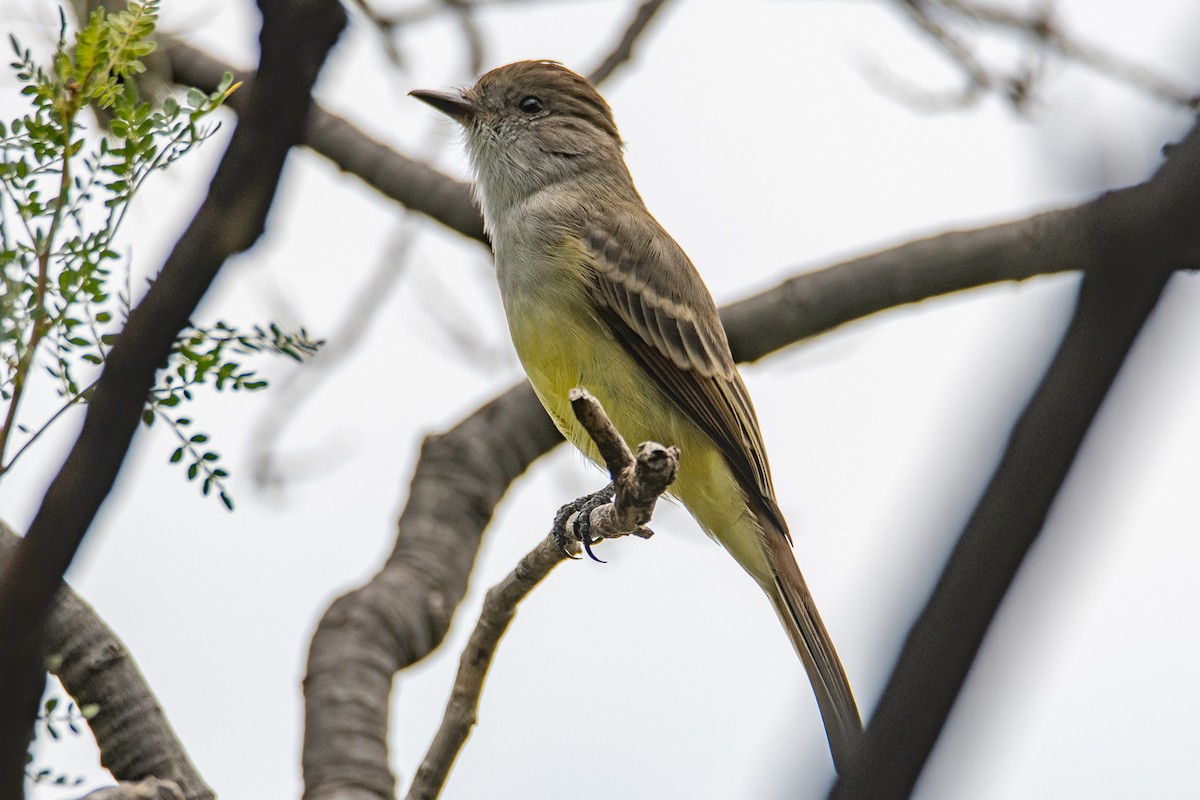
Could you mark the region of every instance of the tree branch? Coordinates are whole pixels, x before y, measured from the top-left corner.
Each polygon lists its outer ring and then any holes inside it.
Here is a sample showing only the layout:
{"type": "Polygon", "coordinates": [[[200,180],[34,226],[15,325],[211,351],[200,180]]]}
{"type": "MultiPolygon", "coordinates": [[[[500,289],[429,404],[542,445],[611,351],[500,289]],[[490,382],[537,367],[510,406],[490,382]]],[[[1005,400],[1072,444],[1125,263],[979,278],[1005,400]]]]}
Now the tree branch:
{"type": "Polygon", "coordinates": [[[624,63],[632,59],[634,47],[645,32],[654,18],[665,4],[666,0],[646,0],[639,5],[619,40],[601,62],[586,76],[593,85],[598,86],[605,81],[624,63]]]}
{"type": "MultiPolygon", "coordinates": [[[[500,640],[514,618],[518,606],[552,569],[567,558],[552,530],[501,582],[486,593],[480,617],[460,658],[459,668],[443,720],[409,788],[406,800],[433,800],[440,794],[454,762],[476,722],[482,688],[500,640]]],[[[594,531],[607,538],[641,533],[658,499],[675,478],[680,451],[648,441],[639,445],[637,458],[617,432],[598,401],[583,389],[574,389],[571,398],[574,413],[598,447],[616,486],[614,501],[591,510],[594,531]]],[[[573,542],[573,555],[579,551],[579,543],[573,542]]]]}
{"type": "Polygon", "coordinates": [[[1200,180],[1200,129],[1198,125],[1149,182],[1100,197],[1083,223],[1085,271],[1074,316],[1055,357],[1036,392],[1012,432],[1006,452],[956,546],[931,597],[909,635],[851,769],[842,773],[829,796],[838,800],[883,800],[909,797],[948,716],[1002,600],[1040,530],[1090,426],[1129,351],[1174,270],[1200,266],[1200,180]]]}
{"type": "MultiPolygon", "coordinates": [[[[347,121],[313,103],[309,112],[303,135],[302,143],[335,164],[340,169],[358,177],[385,196],[444,225],[457,233],[486,244],[482,219],[472,197],[469,185],[441,173],[423,162],[403,155],[361,132],[347,121]]],[[[256,77],[253,73],[237,69],[174,38],[164,36],[159,38],[162,48],[169,56],[174,78],[180,84],[199,88],[216,87],[225,72],[231,72],[247,85],[252,85],[256,77]]],[[[240,114],[245,106],[239,92],[230,97],[226,105],[240,114]]]]}
{"type": "Polygon", "coordinates": [[[538,457],[563,440],[526,383],[499,396],[443,435],[426,438],[410,487],[407,504],[399,520],[395,548],[380,571],[368,584],[335,600],[318,625],[310,648],[304,687],[306,714],[302,760],[306,800],[353,797],[393,798],[395,783],[388,766],[387,745],[388,700],[394,673],[426,656],[443,639],[454,611],[463,596],[484,528],[509,485],[538,457]]]}
{"type": "MultiPolygon", "coordinates": [[[[1081,218],[1088,213],[1087,205],[1045,212],[1022,220],[930,237],[814,271],[806,271],[768,291],[721,309],[735,359],[751,362],[783,346],[878,311],[956,291],[1005,280],[1023,280],[1037,275],[1079,269],[1081,218]]],[[[314,104],[303,142],[343,170],[357,176],[389,198],[468,237],[486,244],[482,221],[468,185],[394,151],[314,104]]],[[[234,71],[242,81],[253,82],[253,77],[185,44],[173,43],[167,48],[176,80],[207,90],[215,87],[224,71],[234,71]]],[[[228,105],[239,110],[236,93],[228,105]]]]}
{"type": "Polygon", "coordinates": [[[215,175],[206,200],[168,258],[156,283],[133,311],[96,384],[79,437],[46,494],[27,533],[0,579],[0,764],[0,796],[20,796],[24,779],[25,753],[44,680],[41,662],[45,644],[45,624],[62,578],[100,506],[114,484],[158,367],[165,361],[177,333],[183,328],[226,258],[251,246],[260,234],[289,148],[297,141],[314,79],[346,19],[337,2],[295,2],[260,0],[264,21],[260,38],[262,50],[258,85],[250,89],[246,110],[215,175]]]}
{"type": "MultiPolygon", "coordinates": [[[[98,618],[93,609],[65,584],[60,584],[47,626],[47,652],[56,656],[59,663],[55,673],[78,707],[95,704],[101,711],[87,722],[100,748],[101,763],[120,782],[137,782],[159,778],[171,782],[186,800],[212,800],[215,796],[198,773],[167,720],[157,700],[121,640],[98,618]]],[[[0,572],[6,568],[22,539],[0,520],[0,572]]]]}
{"type": "Polygon", "coordinates": [[[972,0],[894,0],[916,26],[963,74],[966,82],[961,89],[941,95],[916,89],[899,80],[885,76],[892,89],[899,91],[904,101],[920,109],[935,111],[965,107],[991,92],[1005,99],[1019,112],[1026,107],[1046,74],[1045,63],[1055,56],[1064,61],[1077,63],[1112,80],[1171,104],[1194,110],[1200,106],[1200,96],[1145,67],[1104,48],[1086,43],[1071,36],[1053,13],[1053,2],[1035,3],[1029,9],[1013,10],[1000,4],[977,3],[972,0]],[[987,50],[970,41],[982,33],[1008,34],[1025,45],[1015,57],[1015,63],[1007,67],[990,65],[979,55],[987,50]]]}
{"type": "Polygon", "coordinates": [[[1021,220],[968,230],[950,232],[912,242],[816,270],[801,273],[760,294],[722,307],[721,314],[735,360],[752,362],[789,345],[875,313],[954,292],[1004,281],[1020,281],[1036,276],[1080,269],[1083,238],[1081,223],[1091,212],[1092,202],[1076,207],[1044,212],[1021,220]]]}

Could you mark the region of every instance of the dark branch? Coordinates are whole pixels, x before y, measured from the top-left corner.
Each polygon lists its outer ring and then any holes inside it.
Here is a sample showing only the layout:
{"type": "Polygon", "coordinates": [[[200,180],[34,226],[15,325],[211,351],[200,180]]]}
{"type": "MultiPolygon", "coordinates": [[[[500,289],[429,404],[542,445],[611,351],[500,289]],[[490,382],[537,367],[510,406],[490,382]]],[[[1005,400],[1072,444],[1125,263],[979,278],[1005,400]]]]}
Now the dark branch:
{"type": "MultiPolygon", "coordinates": [[[[469,185],[449,177],[418,160],[409,158],[361,132],[344,119],[312,104],[301,143],[327,158],[342,170],[358,177],[385,196],[427,216],[458,233],[486,244],[482,219],[472,197],[469,185]]],[[[225,71],[232,72],[249,87],[256,79],[253,73],[236,69],[191,46],[167,37],[160,37],[160,44],[169,56],[175,80],[182,85],[195,86],[207,91],[214,91],[225,71]]],[[[234,93],[226,105],[240,114],[244,107],[243,92],[234,93]]]]}
{"type": "Polygon", "coordinates": [[[183,328],[226,258],[251,246],[261,232],[288,149],[298,141],[313,81],[344,23],[344,12],[336,2],[291,2],[262,0],[263,21],[258,85],[250,89],[245,111],[211,184],[208,197],[166,261],[156,283],[130,315],[120,340],[115,344],[92,395],[80,435],[47,492],[24,539],[0,579],[0,765],[0,796],[19,796],[24,778],[25,753],[43,684],[44,629],[63,575],[115,481],[158,368],[165,362],[178,331],[183,328]]]}
{"type": "MultiPolygon", "coordinates": [[[[180,791],[184,800],[213,800],[214,795],[194,767],[167,720],[159,704],[123,643],[68,586],[61,584],[54,602],[54,608],[47,626],[47,652],[53,654],[59,664],[55,673],[78,707],[95,704],[101,711],[87,723],[99,745],[101,762],[118,781],[133,782],[161,778],[180,791]]],[[[0,521],[0,572],[4,569],[22,539],[0,521]]]]}
{"type": "Polygon", "coordinates": [[[851,768],[842,774],[829,797],[839,800],[889,800],[909,797],[960,691],[994,615],[1036,537],[1099,408],[1137,336],[1174,270],[1200,265],[1200,180],[1200,125],[1148,183],[1109,194],[1092,203],[1083,227],[1085,271],[1074,316],[1054,359],[1035,394],[1015,426],[1001,462],[957,544],[928,603],[911,632],[851,768]]]}
{"type": "Polygon", "coordinates": [[[1025,219],[964,231],[953,231],[856,258],[829,267],[803,272],[760,294],[722,307],[721,313],[734,357],[740,362],[754,361],[789,345],[875,313],[959,291],[1004,281],[1021,281],[1040,275],[1079,270],[1082,266],[1082,222],[1090,212],[1091,203],[1073,208],[1044,212],[1025,219]]]}

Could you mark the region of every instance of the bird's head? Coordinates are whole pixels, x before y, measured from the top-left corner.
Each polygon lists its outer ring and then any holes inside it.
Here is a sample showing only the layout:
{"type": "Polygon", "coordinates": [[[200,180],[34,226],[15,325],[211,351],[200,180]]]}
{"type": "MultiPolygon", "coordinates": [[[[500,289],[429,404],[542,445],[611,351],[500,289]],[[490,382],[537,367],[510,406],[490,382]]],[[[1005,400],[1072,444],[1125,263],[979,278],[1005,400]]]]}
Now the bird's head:
{"type": "Polygon", "coordinates": [[[585,175],[603,179],[615,173],[624,181],[629,181],[622,157],[622,144],[609,105],[586,79],[554,61],[520,61],[487,72],[472,87],[456,92],[416,90],[409,93],[459,122],[465,131],[467,147],[478,178],[477,187],[486,212],[508,208],[544,187],[585,175]]]}

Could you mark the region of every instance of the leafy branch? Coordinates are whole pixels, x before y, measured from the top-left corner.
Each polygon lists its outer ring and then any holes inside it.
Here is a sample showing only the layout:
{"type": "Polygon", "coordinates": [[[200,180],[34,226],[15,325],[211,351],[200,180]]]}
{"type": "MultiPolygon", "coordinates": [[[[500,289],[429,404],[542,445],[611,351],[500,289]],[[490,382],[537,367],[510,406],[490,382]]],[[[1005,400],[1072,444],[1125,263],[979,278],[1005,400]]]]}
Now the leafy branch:
{"type": "Polygon", "coordinates": [[[324,342],[310,339],[303,329],[296,333],[288,333],[272,322],[266,329],[255,325],[252,335],[241,333],[224,322],[218,322],[211,328],[192,328],[181,335],[172,350],[171,361],[173,368],[162,372],[159,383],[152,391],[142,418],[147,428],[160,418],[174,431],[180,443],[170,456],[170,463],[187,463],[187,479],[193,481],[202,476],[201,491],[206,497],[216,488],[218,497],[228,509],[233,510],[233,502],[224,484],[228,471],[217,465],[221,454],[203,447],[209,442],[209,434],[184,431],[192,425],[191,417],[171,415],[170,410],[192,399],[192,389],[210,380],[217,391],[257,391],[268,387],[267,380],[242,367],[241,363],[227,357],[227,353],[250,355],[267,352],[288,357],[299,362],[316,353],[324,342]]]}
{"type": "MultiPolygon", "coordinates": [[[[46,69],[12,36],[13,70],[32,106],[30,113],[0,126],[0,400],[7,403],[0,429],[0,477],[67,410],[88,400],[88,393],[122,331],[130,303],[128,290],[114,298],[110,286],[118,263],[127,283],[131,267],[119,257],[115,241],[130,206],[151,175],[167,168],[213,134],[218,126],[201,124],[239,87],[228,73],[211,93],[195,89],[165,98],[158,107],[139,99],[136,77],[146,70],[141,60],[152,52],[160,0],[135,0],[117,14],[95,9],[70,46],[64,14],[56,50],[46,69]],[[32,427],[25,423],[22,406],[36,367],[48,374],[64,403],[52,416],[32,427]],[[89,107],[104,111],[108,132],[90,135],[82,115],[89,107]]],[[[170,460],[188,460],[188,479],[203,476],[202,492],[215,489],[226,506],[233,506],[222,482],[228,472],[214,465],[219,455],[198,447],[208,441],[206,434],[184,434],[180,421],[167,411],[192,398],[191,388],[210,381],[218,389],[263,389],[267,383],[226,355],[268,352],[302,360],[320,347],[303,332],[286,333],[273,324],[245,334],[222,322],[209,329],[194,328],[181,334],[158,386],[147,399],[145,422],[166,419],[182,442],[170,460]]]]}

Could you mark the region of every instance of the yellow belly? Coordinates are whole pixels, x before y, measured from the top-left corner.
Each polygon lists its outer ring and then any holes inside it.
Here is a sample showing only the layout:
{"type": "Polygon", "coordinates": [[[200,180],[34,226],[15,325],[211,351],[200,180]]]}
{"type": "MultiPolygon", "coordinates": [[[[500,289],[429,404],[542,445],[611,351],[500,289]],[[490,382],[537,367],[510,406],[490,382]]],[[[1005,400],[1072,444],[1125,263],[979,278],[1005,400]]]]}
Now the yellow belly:
{"type": "Polygon", "coordinates": [[[597,317],[585,312],[559,310],[557,314],[543,303],[534,310],[507,308],[515,347],[536,393],[565,437],[596,463],[602,463],[596,448],[569,408],[568,392],[575,387],[585,388],[599,400],[619,432],[632,448],[647,439],[678,447],[681,452],[679,474],[669,493],[679,500],[708,534],[720,542],[760,584],[770,585],[772,577],[761,540],[761,530],[734,475],[717,447],[661,390],[597,317]]]}

